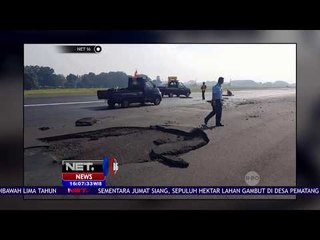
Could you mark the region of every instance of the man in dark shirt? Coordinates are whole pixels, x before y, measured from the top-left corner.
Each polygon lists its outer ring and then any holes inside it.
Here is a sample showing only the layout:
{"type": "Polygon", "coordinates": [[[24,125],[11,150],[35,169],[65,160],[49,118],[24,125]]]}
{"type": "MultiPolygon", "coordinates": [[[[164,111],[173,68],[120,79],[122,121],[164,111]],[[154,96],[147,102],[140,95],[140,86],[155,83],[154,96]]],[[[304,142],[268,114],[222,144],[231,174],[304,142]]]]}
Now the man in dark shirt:
{"type": "Polygon", "coordinates": [[[204,81],[201,87],[202,95],[202,100],[205,100],[205,93],[207,86],[206,87],[205,83],[204,81]]]}

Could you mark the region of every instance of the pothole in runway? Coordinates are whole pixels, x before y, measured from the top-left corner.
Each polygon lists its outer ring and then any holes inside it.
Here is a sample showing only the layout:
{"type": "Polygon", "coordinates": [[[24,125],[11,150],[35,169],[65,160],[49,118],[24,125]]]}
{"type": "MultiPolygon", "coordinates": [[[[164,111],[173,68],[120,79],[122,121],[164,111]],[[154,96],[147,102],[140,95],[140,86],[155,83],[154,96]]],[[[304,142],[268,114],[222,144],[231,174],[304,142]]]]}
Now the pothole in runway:
{"type": "Polygon", "coordinates": [[[103,156],[114,156],[117,160],[119,164],[139,163],[153,161],[158,161],[170,167],[176,167],[185,168],[190,164],[181,158],[182,155],[190,151],[198,149],[207,144],[209,140],[205,132],[197,128],[193,128],[189,132],[171,127],[157,126],[151,126],[149,127],[121,127],[109,128],[93,131],[49,137],[38,139],[49,145],[38,149],[35,147],[25,149],[25,154],[29,156],[36,151],[41,151],[52,155],[60,164],[62,160],[85,160],[102,159],[103,156]]]}

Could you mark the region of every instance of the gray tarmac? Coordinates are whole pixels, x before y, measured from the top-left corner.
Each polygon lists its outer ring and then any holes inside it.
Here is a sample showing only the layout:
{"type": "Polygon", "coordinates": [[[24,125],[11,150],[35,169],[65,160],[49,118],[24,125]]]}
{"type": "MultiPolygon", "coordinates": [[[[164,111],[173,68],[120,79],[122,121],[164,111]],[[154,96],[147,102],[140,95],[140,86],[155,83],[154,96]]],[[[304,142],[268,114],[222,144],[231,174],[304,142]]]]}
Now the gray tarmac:
{"type": "MultiPolygon", "coordinates": [[[[53,186],[61,184],[61,170],[60,159],[53,154],[46,151],[46,144],[38,139],[55,136],[78,133],[103,129],[133,127],[147,128],[158,125],[187,132],[197,127],[204,132],[209,139],[208,143],[179,155],[184,161],[188,163],[188,167],[184,168],[169,166],[160,161],[133,161],[136,156],[149,156],[140,152],[150,148],[150,141],[158,138],[146,131],[128,135],[110,138],[105,143],[99,141],[99,145],[92,143],[95,148],[100,146],[108,152],[108,147],[117,158],[132,158],[120,164],[119,171],[113,178],[109,179],[108,184],[114,186],[248,186],[244,176],[252,170],[260,175],[260,180],[257,186],[294,186],[296,182],[296,100],[295,89],[280,89],[278,90],[257,90],[235,91],[233,97],[225,97],[222,117],[225,127],[215,128],[215,118],[209,121],[209,128],[202,128],[203,119],[211,110],[210,104],[202,100],[200,93],[192,93],[189,98],[169,98],[165,97],[159,106],[148,104],[144,106],[137,104],[125,109],[120,108],[110,109],[105,105],[104,101],[100,101],[94,96],[29,97],[24,100],[25,185],[34,185],[53,186]],[[97,119],[97,123],[92,126],[75,126],[75,121],[87,117],[93,117],[97,119]],[[38,128],[50,128],[45,131],[38,128]]],[[[211,93],[207,93],[207,101],[211,98],[211,93]]],[[[160,133],[161,138],[167,138],[160,133]]],[[[86,145],[90,148],[90,142],[86,145]]]]}

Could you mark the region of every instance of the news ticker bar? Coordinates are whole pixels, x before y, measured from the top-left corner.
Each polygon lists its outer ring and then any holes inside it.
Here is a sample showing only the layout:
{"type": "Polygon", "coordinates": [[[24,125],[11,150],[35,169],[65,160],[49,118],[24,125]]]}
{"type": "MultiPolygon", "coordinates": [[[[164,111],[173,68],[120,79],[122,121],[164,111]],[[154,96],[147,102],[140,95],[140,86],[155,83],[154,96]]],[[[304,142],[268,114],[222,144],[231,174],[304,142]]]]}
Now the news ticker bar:
{"type": "Polygon", "coordinates": [[[169,187],[165,186],[161,187],[148,186],[140,187],[78,187],[42,187],[44,186],[36,187],[35,186],[29,187],[4,187],[0,187],[0,195],[72,195],[76,194],[85,195],[214,195],[218,196],[233,195],[294,195],[292,196],[301,195],[320,195],[320,187],[283,187],[279,186],[275,187],[198,187],[188,187],[184,186],[180,187],[169,187]]]}

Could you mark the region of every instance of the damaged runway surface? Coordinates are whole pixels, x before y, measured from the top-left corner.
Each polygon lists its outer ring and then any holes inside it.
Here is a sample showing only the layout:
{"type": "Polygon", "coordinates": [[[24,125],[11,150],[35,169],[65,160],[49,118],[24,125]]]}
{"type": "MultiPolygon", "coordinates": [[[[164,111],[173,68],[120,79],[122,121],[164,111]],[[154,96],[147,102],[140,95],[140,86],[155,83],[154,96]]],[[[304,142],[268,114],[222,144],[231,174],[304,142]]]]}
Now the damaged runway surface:
{"type": "MultiPolygon", "coordinates": [[[[211,105],[201,99],[200,93],[192,93],[189,98],[164,98],[159,106],[148,104],[144,106],[137,104],[125,109],[118,108],[110,109],[103,102],[97,100],[96,96],[25,97],[24,106],[25,185],[51,186],[61,185],[61,159],[102,159],[103,155],[114,155],[120,163],[119,172],[108,181],[109,185],[134,186],[197,186],[237,186],[246,185],[244,178],[249,171],[256,171],[261,177],[260,185],[284,185],[288,186],[295,185],[296,137],[296,98],[294,89],[278,90],[236,91],[234,97],[226,97],[223,108],[223,128],[214,128],[215,119],[209,120],[209,129],[202,129],[203,118],[211,111],[211,105]],[[96,123],[91,126],[76,126],[75,123],[78,119],[92,117],[96,119],[96,123]]],[[[211,93],[207,93],[207,100],[211,98],[211,93]]]]}
{"type": "MultiPolygon", "coordinates": [[[[171,167],[188,167],[189,163],[180,158],[180,155],[201,147],[207,144],[209,140],[205,133],[198,129],[193,129],[189,132],[182,131],[177,129],[159,126],[152,126],[148,128],[136,127],[124,127],[110,128],[93,131],[43,138],[38,140],[49,144],[46,146],[39,146],[40,151],[52,156],[60,165],[62,160],[95,159],[101,159],[101,156],[116,156],[118,163],[121,165],[132,163],[146,162],[156,160],[165,164],[171,167]]],[[[26,148],[25,152],[31,154],[37,152],[37,146],[26,148]]]]}

